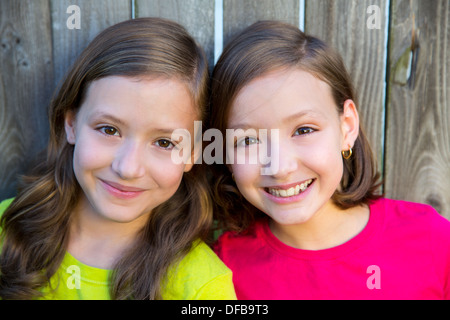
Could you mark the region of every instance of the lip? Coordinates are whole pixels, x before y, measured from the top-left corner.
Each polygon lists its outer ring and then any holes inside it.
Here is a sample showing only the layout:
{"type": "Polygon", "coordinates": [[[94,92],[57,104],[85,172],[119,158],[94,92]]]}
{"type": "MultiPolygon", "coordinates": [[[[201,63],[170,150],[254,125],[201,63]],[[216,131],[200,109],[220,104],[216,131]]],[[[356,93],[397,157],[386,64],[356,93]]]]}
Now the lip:
{"type": "Polygon", "coordinates": [[[311,178],[312,179],[307,179],[302,181],[289,184],[279,185],[271,186],[267,186],[263,188],[278,189],[282,189],[286,190],[292,187],[295,187],[296,185],[300,185],[310,180],[314,180],[313,181],[311,184],[313,183],[315,179],[311,178]]]}
{"type": "Polygon", "coordinates": [[[271,194],[270,192],[266,191],[268,188],[277,189],[282,189],[286,190],[297,185],[299,185],[311,179],[309,179],[303,181],[290,184],[288,184],[266,187],[262,188],[263,192],[268,199],[279,204],[286,204],[300,201],[304,199],[311,191],[311,190],[314,185],[316,179],[312,179],[313,180],[309,185],[305,191],[301,192],[297,195],[292,196],[288,197],[277,197],[271,194]]]}
{"type": "Polygon", "coordinates": [[[99,179],[104,189],[110,194],[118,198],[127,199],[135,198],[147,190],[140,188],[128,186],[125,186],[121,184],[110,181],[99,179]]]}

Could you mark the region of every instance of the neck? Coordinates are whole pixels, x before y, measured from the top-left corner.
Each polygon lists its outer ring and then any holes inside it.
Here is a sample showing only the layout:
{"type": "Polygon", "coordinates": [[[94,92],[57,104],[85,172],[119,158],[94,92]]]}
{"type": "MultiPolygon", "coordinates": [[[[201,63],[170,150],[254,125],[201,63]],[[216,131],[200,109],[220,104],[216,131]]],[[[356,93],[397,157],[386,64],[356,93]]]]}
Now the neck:
{"type": "Polygon", "coordinates": [[[134,221],[130,223],[124,223],[108,220],[94,213],[81,201],[74,210],[70,226],[70,234],[68,248],[69,253],[81,262],[90,266],[105,269],[111,269],[120,258],[125,251],[133,244],[137,234],[143,226],[143,221],[134,221]]]}
{"type": "Polygon", "coordinates": [[[270,221],[270,228],[273,234],[282,242],[292,247],[305,250],[321,250],[331,248],[342,244],[350,240],[362,231],[367,224],[370,216],[369,208],[365,206],[359,206],[344,210],[338,208],[334,205],[327,205],[307,221],[299,224],[289,225],[282,225],[277,223],[273,220],[270,221]]]}

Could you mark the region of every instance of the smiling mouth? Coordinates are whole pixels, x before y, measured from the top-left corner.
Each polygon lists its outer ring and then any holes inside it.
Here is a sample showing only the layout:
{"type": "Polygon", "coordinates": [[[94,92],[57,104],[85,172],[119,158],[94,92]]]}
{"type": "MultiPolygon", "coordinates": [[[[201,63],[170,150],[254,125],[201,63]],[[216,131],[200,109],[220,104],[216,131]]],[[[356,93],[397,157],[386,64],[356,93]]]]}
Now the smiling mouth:
{"type": "Polygon", "coordinates": [[[109,190],[116,192],[127,194],[136,194],[141,193],[146,190],[145,189],[127,186],[122,185],[111,181],[103,180],[99,179],[103,182],[103,184],[107,186],[109,190]]]}
{"type": "Polygon", "coordinates": [[[293,186],[287,189],[279,188],[272,188],[268,187],[264,188],[265,191],[276,197],[285,198],[294,196],[298,195],[303,192],[312,184],[315,179],[310,179],[301,183],[293,186]]]}

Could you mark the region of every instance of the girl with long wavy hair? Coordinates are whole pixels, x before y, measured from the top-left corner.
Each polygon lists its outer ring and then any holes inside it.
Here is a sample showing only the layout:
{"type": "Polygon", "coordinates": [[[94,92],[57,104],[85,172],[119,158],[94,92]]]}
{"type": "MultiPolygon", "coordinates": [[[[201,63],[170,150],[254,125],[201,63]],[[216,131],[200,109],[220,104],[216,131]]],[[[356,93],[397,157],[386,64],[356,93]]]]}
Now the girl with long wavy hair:
{"type": "Polygon", "coordinates": [[[50,106],[50,139],[46,158],[33,172],[24,178],[17,196],[0,204],[2,236],[0,263],[0,298],[8,299],[235,299],[230,271],[205,243],[212,220],[212,208],[204,172],[200,165],[193,166],[195,151],[190,144],[187,149],[179,147],[190,140],[171,133],[177,130],[194,136],[194,121],[203,119],[207,100],[208,70],[203,51],[183,27],[173,22],[157,18],[140,18],[119,23],[101,32],[82,53],[66,77],[50,106]],[[190,154],[183,153],[183,162],[172,161],[173,152],[181,154],[181,150],[193,150],[190,154]]]}

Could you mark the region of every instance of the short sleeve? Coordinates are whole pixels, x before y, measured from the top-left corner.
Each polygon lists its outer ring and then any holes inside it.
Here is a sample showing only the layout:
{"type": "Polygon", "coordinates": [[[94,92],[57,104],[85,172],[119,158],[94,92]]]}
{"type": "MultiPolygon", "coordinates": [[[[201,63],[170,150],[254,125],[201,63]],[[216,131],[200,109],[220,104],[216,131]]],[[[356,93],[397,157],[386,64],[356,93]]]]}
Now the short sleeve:
{"type": "Polygon", "coordinates": [[[194,300],[198,299],[205,300],[229,300],[236,299],[232,277],[232,272],[204,242],[201,241],[194,245],[193,248],[179,263],[169,270],[166,282],[163,286],[162,298],[166,300],[194,300]]]}
{"type": "Polygon", "coordinates": [[[197,295],[193,298],[196,300],[237,300],[234,287],[232,281],[232,273],[230,272],[226,274],[219,276],[205,284],[204,286],[197,291],[197,295]]]}

